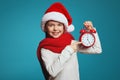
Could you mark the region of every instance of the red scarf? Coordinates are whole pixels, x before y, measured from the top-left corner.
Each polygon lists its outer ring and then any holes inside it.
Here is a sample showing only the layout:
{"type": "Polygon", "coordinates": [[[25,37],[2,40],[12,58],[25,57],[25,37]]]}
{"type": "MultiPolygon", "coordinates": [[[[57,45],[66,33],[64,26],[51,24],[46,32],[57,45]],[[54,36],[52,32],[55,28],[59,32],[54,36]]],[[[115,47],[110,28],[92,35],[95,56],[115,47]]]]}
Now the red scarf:
{"type": "Polygon", "coordinates": [[[41,56],[41,51],[40,53],[42,47],[43,48],[44,48],[52,51],[56,53],[61,53],[61,51],[67,46],[65,45],[70,45],[71,44],[71,40],[73,40],[74,39],[72,35],[71,34],[66,32],[67,33],[62,34],[59,38],[46,38],[41,41],[38,47],[37,52],[37,56],[40,61],[41,57],[40,54],[41,56]]]}

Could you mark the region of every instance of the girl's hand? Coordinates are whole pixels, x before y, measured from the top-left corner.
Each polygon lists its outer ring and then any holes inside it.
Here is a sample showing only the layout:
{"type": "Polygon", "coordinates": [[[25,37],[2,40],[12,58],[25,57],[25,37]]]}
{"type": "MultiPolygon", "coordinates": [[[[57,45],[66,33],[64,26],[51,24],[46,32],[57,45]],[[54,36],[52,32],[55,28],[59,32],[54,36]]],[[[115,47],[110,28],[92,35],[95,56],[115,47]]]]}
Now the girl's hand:
{"type": "Polygon", "coordinates": [[[75,52],[76,52],[78,48],[78,44],[79,45],[83,42],[75,42],[70,45],[70,46],[74,51],[75,52]]]}
{"type": "Polygon", "coordinates": [[[86,29],[91,30],[93,29],[93,25],[91,21],[86,21],[83,23],[86,29]]]}

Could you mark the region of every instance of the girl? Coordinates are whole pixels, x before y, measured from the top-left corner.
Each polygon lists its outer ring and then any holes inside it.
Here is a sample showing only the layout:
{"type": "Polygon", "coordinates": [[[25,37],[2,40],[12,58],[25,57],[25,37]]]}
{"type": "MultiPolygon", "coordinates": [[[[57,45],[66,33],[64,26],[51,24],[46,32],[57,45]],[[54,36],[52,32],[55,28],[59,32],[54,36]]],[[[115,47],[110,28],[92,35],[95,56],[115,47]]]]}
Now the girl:
{"type": "MultiPolygon", "coordinates": [[[[46,38],[41,41],[38,47],[37,54],[39,60],[44,74],[46,80],[80,80],[79,73],[79,69],[77,57],[77,53],[78,51],[84,53],[101,53],[101,47],[99,39],[97,33],[94,33],[95,37],[96,37],[96,41],[94,45],[93,46],[89,48],[85,48],[81,47],[81,42],[75,41],[73,37],[69,32],[73,31],[74,30],[74,26],[72,24],[72,19],[66,9],[61,3],[57,2],[56,2],[49,7],[45,13],[45,14],[42,19],[42,29],[45,33],[46,34],[46,38]]],[[[85,28],[88,30],[94,29],[92,22],[88,21],[87,20],[84,24],[85,28]]]]}

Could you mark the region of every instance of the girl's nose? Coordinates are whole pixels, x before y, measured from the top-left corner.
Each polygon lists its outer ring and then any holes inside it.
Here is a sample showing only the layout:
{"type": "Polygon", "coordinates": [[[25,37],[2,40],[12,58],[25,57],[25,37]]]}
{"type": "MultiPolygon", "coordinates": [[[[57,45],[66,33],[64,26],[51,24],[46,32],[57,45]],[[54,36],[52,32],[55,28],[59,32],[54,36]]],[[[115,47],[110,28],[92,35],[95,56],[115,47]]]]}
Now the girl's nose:
{"type": "Polygon", "coordinates": [[[54,30],[57,30],[58,29],[57,26],[54,26],[54,30]]]}

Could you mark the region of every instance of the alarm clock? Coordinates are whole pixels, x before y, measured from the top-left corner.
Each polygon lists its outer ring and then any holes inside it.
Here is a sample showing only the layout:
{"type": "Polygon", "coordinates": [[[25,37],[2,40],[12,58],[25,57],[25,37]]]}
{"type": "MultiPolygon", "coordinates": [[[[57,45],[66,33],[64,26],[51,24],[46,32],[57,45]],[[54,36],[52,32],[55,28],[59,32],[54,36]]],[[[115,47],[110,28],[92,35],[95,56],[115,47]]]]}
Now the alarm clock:
{"type": "Polygon", "coordinates": [[[82,42],[82,46],[86,47],[84,48],[88,48],[92,46],[93,46],[96,40],[94,34],[92,33],[96,33],[96,30],[92,29],[92,30],[81,29],[83,30],[80,30],[81,36],[80,34],[79,41],[82,42]]]}

